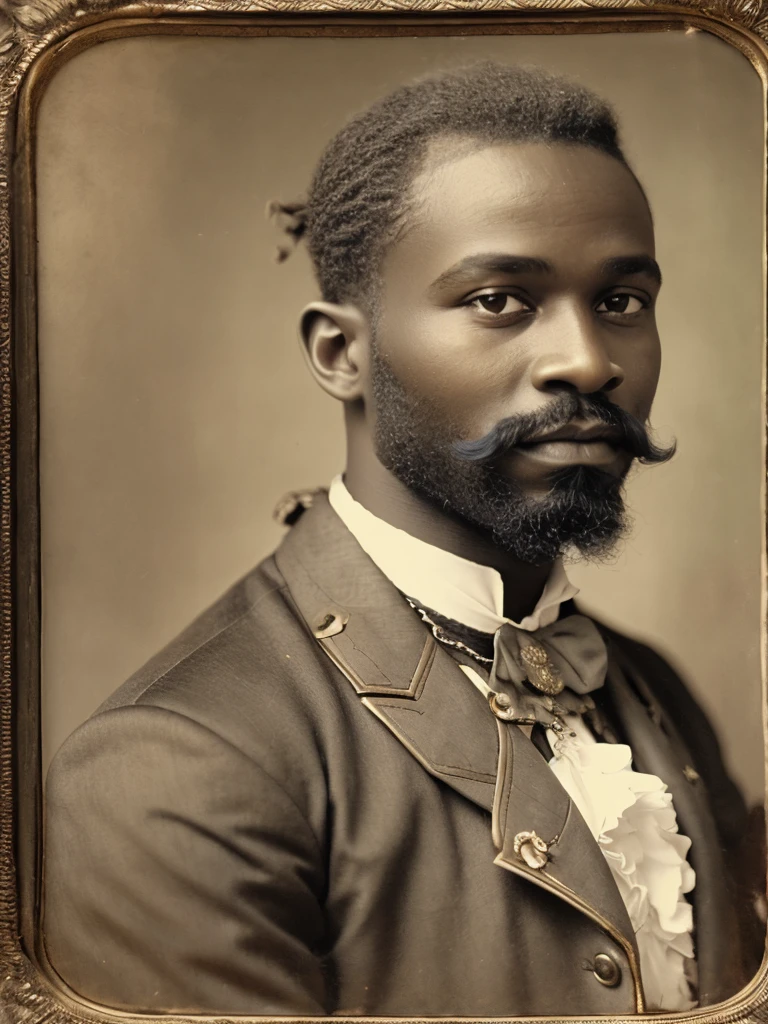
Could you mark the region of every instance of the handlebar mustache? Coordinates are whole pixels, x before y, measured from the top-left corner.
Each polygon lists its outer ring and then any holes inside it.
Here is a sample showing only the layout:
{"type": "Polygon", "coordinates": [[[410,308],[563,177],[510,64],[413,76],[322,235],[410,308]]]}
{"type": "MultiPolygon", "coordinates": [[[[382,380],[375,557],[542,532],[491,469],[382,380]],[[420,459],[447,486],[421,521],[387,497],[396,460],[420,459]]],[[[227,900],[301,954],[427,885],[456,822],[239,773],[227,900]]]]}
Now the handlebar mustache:
{"type": "Polygon", "coordinates": [[[543,410],[511,416],[500,421],[484,436],[476,440],[457,441],[452,444],[453,453],[461,460],[478,464],[490,463],[522,444],[535,442],[540,435],[567,427],[573,419],[597,420],[614,428],[618,435],[614,443],[641,463],[651,465],[667,462],[674,456],[677,447],[674,441],[668,446],[661,446],[654,441],[648,428],[635,416],[611,402],[601,393],[586,395],[566,393],[557,397],[543,410]]]}

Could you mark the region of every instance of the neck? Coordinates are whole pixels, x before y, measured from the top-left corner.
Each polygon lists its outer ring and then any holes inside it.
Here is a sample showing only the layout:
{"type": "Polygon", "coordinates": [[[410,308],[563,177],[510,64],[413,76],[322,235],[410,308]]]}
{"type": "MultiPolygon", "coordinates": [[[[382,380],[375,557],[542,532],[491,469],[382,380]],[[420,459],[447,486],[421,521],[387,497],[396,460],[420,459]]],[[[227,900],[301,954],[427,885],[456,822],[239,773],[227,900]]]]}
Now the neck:
{"type": "Polygon", "coordinates": [[[494,546],[489,538],[465,522],[442,512],[409,489],[382,466],[378,459],[356,459],[350,450],[344,479],[351,496],[377,517],[419,539],[471,561],[492,567],[500,573],[504,587],[504,615],[517,622],[533,612],[552,569],[552,563],[536,567],[526,564],[494,546]]]}

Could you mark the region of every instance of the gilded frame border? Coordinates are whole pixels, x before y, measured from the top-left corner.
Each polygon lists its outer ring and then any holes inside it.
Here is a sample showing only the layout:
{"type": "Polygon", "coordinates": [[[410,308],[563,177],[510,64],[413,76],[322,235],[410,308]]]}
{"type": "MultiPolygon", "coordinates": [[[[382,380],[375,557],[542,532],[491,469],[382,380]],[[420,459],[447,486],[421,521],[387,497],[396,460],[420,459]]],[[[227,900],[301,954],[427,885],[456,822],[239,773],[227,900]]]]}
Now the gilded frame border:
{"type": "MultiPolygon", "coordinates": [[[[529,32],[534,34],[615,31],[650,31],[687,26],[707,30],[739,48],[758,71],[768,97],[768,0],[379,0],[93,0],[0,0],[0,1022],[11,1024],[75,1024],[141,1021],[147,1024],[223,1021],[227,1018],[129,1014],[89,1004],[51,982],[42,969],[36,941],[40,850],[39,608],[35,314],[34,192],[32,173],[36,96],[52,69],[97,38],[143,33],[330,35],[453,33],[529,32]]],[[[711,1023],[768,1021],[768,958],[748,988],[718,1007],[682,1014],[657,1014],[657,1020],[711,1023]]],[[[768,701],[766,697],[766,558],[763,554],[763,735],[768,738],[768,701]]],[[[392,1018],[341,1018],[337,1020],[383,1022],[392,1018]]],[[[500,1022],[517,1018],[476,1018],[500,1022]]],[[[264,1016],[239,1019],[266,1022],[264,1016]]]]}

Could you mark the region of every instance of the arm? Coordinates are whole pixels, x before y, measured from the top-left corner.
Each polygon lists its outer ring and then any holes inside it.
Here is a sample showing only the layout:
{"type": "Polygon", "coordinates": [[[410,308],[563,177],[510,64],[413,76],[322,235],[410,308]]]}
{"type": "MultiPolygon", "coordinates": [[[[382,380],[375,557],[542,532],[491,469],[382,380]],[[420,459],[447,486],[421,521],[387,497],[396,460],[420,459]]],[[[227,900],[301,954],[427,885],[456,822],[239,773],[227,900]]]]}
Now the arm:
{"type": "Polygon", "coordinates": [[[242,1014],[326,1014],[326,985],[317,951],[324,945],[324,923],[321,902],[325,879],[323,852],[304,815],[274,778],[247,756],[207,728],[179,714],[156,707],[131,705],[108,711],[87,721],[62,748],[49,773],[46,801],[44,936],[51,962],[71,988],[94,1001],[129,1009],[242,1014]]]}

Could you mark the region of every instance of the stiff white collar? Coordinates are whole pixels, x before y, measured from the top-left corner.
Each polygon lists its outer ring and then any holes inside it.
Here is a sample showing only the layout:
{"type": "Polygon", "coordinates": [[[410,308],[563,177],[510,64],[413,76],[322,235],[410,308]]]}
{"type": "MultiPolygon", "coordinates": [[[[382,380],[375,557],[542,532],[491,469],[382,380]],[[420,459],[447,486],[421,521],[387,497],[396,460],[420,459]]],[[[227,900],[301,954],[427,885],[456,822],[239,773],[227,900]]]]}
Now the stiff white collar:
{"type": "MultiPolygon", "coordinates": [[[[468,560],[419,539],[377,517],[352,498],[341,477],[337,476],[330,485],[328,501],[366,553],[390,581],[407,596],[441,615],[483,632],[493,633],[504,623],[513,621],[503,616],[503,581],[497,570],[468,560]]],[[[531,614],[515,625],[525,630],[535,630],[556,621],[562,603],[574,597],[579,590],[568,581],[562,561],[557,560],[536,606],[531,614]]]]}

